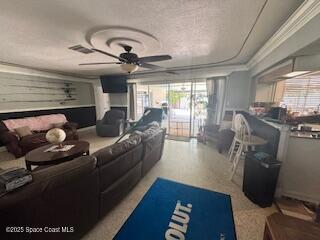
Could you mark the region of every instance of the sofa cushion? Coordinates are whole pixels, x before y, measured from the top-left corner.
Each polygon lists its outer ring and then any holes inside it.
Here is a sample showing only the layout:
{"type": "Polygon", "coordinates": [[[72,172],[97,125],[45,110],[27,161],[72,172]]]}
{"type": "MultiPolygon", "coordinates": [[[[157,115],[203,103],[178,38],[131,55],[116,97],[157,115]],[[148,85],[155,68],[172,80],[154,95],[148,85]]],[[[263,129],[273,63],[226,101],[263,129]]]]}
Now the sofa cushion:
{"type": "Polygon", "coordinates": [[[45,115],[34,117],[29,117],[17,119],[12,119],[4,120],[3,122],[9,131],[14,131],[15,128],[23,127],[24,126],[28,126],[31,130],[32,131],[43,131],[48,130],[51,128],[51,124],[56,123],[63,122],[67,122],[67,120],[64,114],[51,114],[49,115],[45,115]]]}
{"type": "Polygon", "coordinates": [[[45,133],[36,133],[34,134],[25,136],[20,139],[20,143],[19,144],[23,150],[24,153],[26,153],[34,149],[44,145],[48,144],[48,143],[45,136],[47,134],[45,133]]]}
{"type": "Polygon", "coordinates": [[[122,174],[121,178],[116,181],[114,181],[112,185],[102,191],[101,193],[100,204],[101,202],[100,209],[100,216],[102,216],[106,214],[111,209],[120,202],[123,197],[138,183],[141,177],[141,162],[137,164],[132,168],[124,174],[122,174]]]}
{"type": "Polygon", "coordinates": [[[118,121],[120,120],[124,120],[125,118],[125,114],[124,112],[120,110],[113,109],[111,110],[106,112],[103,118],[103,123],[108,125],[112,125],[117,124],[118,121]]]}
{"type": "Polygon", "coordinates": [[[100,186],[100,191],[104,191],[126,174],[129,171],[137,165],[142,160],[143,148],[142,144],[139,144],[139,145],[133,148],[122,154],[106,164],[102,165],[99,166],[100,186]]]}
{"type": "Polygon", "coordinates": [[[29,127],[27,126],[22,126],[24,127],[19,127],[14,129],[14,130],[20,138],[30,135],[32,135],[32,133],[29,127]]]}
{"type": "Polygon", "coordinates": [[[70,161],[55,165],[42,169],[38,171],[32,172],[33,181],[27,185],[1,197],[0,203],[0,207],[6,207],[6,205],[12,205],[16,202],[29,198],[33,195],[38,195],[42,192],[47,191],[55,185],[60,184],[62,185],[76,177],[88,172],[93,171],[96,165],[96,159],[91,156],[82,156],[70,161]]]}
{"type": "Polygon", "coordinates": [[[111,161],[122,154],[128,151],[136,146],[141,142],[141,137],[138,135],[134,135],[136,136],[131,136],[127,139],[121,142],[103,148],[92,154],[94,156],[97,158],[97,166],[100,166],[107,163],[111,161]]]}

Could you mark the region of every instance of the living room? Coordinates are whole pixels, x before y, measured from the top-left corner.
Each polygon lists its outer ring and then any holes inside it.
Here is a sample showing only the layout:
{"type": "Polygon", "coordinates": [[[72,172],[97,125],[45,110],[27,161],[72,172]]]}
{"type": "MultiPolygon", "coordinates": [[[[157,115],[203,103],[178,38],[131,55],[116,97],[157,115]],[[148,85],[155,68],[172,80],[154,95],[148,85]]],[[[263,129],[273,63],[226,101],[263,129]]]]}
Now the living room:
{"type": "Polygon", "coordinates": [[[0,12],[1,33],[0,44],[0,239],[236,239],[240,240],[277,239],[320,239],[320,165],[318,161],[320,145],[320,0],[232,0],[130,1],[126,2],[113,0],[70,1],[2,0],[0,12]]]}

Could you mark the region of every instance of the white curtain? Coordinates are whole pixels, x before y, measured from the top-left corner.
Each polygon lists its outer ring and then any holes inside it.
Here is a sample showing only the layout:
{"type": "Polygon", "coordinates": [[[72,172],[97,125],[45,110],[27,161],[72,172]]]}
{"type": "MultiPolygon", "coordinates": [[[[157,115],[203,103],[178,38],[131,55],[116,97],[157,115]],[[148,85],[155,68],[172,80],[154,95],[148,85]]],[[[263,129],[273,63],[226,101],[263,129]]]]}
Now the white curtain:
{"type": "Polygon", "coordinates": [[[109,95],[108,93],[104,93],[100,82],[98,83],[94,83],[93,86],[95,100],[96,110],[96,114],[97,120],[98,120],[102,119],[106,111],[110,110],[110,102],[109,95]]]}
{"type": "Polygon", "coordinates": [[[206,125],[220,124],[223,109],[225,92],[226,81],[226,77],[219,77],[217,78],[210,78],[206,80],[207,86],[208,105],[207,106],[207,116],[206,125]]]}
{"type": "Polygon", "coordinates": [[[128,118],[132,120],[134,120],[136,119],[137,107],[137,90],[136,83],[131,83],[129,84],[128,85],[128,118]]]}

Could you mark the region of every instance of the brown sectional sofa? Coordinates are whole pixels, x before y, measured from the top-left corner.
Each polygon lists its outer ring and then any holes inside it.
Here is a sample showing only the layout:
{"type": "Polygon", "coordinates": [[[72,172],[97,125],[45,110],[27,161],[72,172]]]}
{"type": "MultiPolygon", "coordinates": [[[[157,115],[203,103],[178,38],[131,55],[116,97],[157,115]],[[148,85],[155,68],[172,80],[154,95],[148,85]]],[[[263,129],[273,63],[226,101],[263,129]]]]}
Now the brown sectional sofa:
{"type": "Polygon", "coordinates": [[[68,239],[66,238],[75,239],[80,235],[82,231],[86,231],[98,220],[99,208],[99,172],[96,166],[96,159],[90,156],[86,157],[81,157],[74,160],[40,170],[33,173],[33,182],[18,190],[1,197],[0,202],[0,239],[20,240],[29,239],[68,239]],[[48,227],[52,228],[62,226],[74,227],[75,234],[53,234],[34,233],[30,234],[26,233],[26,227],[35,228],[35,229],[48,227]],[[22,233],[6,233],[6,227],[19,227],[11,229],[13,231],[25,231],[22,233]]]}
{"type": "Polygon", "coordinates": [[[71,161],[33,172],[33,182],[16,191],[0,197],[0,239],[78,239],[91,228],[121,200],[139,181],[161,157],[164,145],[165,129],[151,127],[145,131],[132,134],[129,138],[119,143],[101,149],[89,156],[84,156],[71,161]],[[6,226],[53,227],[58,228],[64,226],[73,227],[73,233],[36,233],[31,234],[21,233],[5,233],[6,226]]]}
{"type": "Polygon", "coordinates": [[[7,150],[11,153],[17,158],[21,157],[30,151],[41,146],[48,144],[45,136],[48,130],[52,128],[53,124],[62,122],[63,124],[61,128],[65,131],[66,135],[66,140],[78,140],[79,138],[77,132],[78,123],[68,122],[66,118],[63,114],[52,114],[50,115],[45,115],[34,117],[30,117],[18,119],[12,119],[0,121],[0,144],[6,146],[7,150]],[[21,138],[14,132],[14,127],[21,127],[25,126],[29,127],[33,134],[25,136],[21,138]],[[13,127],[8,127],[8,124],[10,124],[13,127]]]}
{"type": "Polygon", "coordinates": [[[164,145],[163,142],[165,138],[166,131],[164,128],[161,132],[157,127],[151,127],[143,132],[135,132],[132,134],[133,136],[138,135],[140,135],[143,146],[143,150],[142,171],[142,176],[144,176],[161,157],[162,155],[164,145]]]}
{"type": "Polygon", "coordinates": [[[105,148],[101,149],[92,155],[97,158],[97,166],[99,169],[100,185],[99,183],[100,199],[100,216],[102,216],[106,213],[129,191],[141,178],[142,157],[143,147],[141,143],[141,137],[137,136],[134,136],[118,144],[115,144],[105,148]]]}

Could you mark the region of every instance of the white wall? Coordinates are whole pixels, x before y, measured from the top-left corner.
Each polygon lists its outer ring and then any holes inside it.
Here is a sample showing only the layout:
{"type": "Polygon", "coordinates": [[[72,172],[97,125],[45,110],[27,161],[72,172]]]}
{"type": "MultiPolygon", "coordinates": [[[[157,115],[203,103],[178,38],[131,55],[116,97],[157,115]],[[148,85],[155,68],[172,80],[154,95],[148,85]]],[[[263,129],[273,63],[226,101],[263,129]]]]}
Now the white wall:
{"type": "Polygon", "coordinates": [[[65,107],[78,106],[93,105],[95,104],[94,100],[92,84],[84,82],[78,82],[66,80],[60,80],[36,76],[7,73],[0,73],[0,111],[2,112],[31,110],[44,109],[48,109],[65,107]],[[70,90],[71,96],[66,93],[66,89],[70,90]]]}
{"type": "Polygon", "coordinates": [[[283,195],[306,201],[309,201],[319,203],[320,201],[320,173],[320,163],[319,159],[320,151],[320,141],[317,139],[300,138],[296,137],[290,137],[289,140],[287,153],[286,158],[281,168],[281,191],[283,195]]]}
{"type": "Polygon", "coordinates": [[[109,93],[110,101],[110,106],[115,106],[115,107],[119,106],[117,107],[127,106],[128,104],[127,93],[109,93]]]}
{"type": "Polygon", "coordinates": [[[110,110],[110,100],[109,95],[108,93],[104,93],[101,84],[101,83],[98,79],[93,85],[95,102],[96,106],[96,116],[97,120],[98,120],[102,119],[106,111],[110,110]]]}
{"type": "Polygon", "coordinates": [[[225,109],[248,109],[250,104],[251,88],[251,78],[248,71],[241,71],[237,72],[234,72],[229,75],[227,82],[226,94],[225,103],[225,109]]]}

